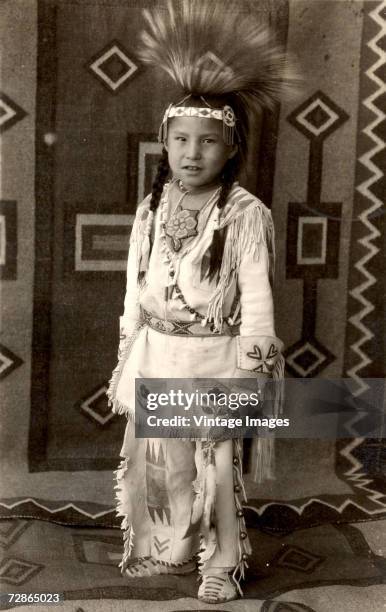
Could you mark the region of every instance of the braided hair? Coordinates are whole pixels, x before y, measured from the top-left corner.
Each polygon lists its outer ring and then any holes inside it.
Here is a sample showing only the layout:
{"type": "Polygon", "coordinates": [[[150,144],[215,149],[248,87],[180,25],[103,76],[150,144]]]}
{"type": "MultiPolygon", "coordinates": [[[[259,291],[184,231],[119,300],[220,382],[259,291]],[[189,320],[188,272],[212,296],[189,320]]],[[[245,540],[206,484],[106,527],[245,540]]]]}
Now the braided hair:
{"type": "Polygon", "coordinates": [[[150,202],[150,210],[154,212],[158,207],[161,197],[163,190],[164,185],[168,177],[170,169],[168,159],[168,153],[164,147],[162,150],[160,161],[159,159],[156,175],[154,181],[152,185],[152,190],[150,202]]]}
{"type": "MultiPolygon", "coordinates": [[[[212,243],[210,247],[209,255],[210,259],[209,264],[208,276],[211,281],[218,276],[220,270],[226,238],[227,229],[226,227],[222,229],[217,229],[214,231],[212,243]]],[[[217,207],[221,210],[225,205],[234,183],[238,175],[240,166],[240,158],[238,153],[236,156],[228,160],[225,165],[222,173],[221,180],[222,184],[217,205],[217,207]]]]}

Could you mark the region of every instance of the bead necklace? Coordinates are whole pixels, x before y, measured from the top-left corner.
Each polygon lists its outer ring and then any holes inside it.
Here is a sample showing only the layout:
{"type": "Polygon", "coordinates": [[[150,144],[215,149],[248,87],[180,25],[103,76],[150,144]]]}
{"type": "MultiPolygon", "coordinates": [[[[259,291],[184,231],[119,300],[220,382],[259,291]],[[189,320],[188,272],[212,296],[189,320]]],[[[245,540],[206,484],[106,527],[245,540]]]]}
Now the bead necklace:
{"type": "Polygon", "coordinates": [[[169,237],[171,239],[174,251],[176,252],[180,251],[183,246],[183,241],[190,238],[198,235],[197,227],[198,223],[199,210],[192,210],[187,208],[183,208],[182,202],[186,195],[189,193],[188,190],[184,190],[170,214],[169,219],[165,225],[165,232],[169,237]]]}
{"type": "MultiPolygon", "coordinates": [[[[167,245],[166,236],[167,214],[169,205],[168,194],[169,189],[172,183],[169,182],[165,187],[164,193],[161,199],[160,206],[160,213],[161,217],[160,221],[161,231],[161,236],[164,243],[166,242],[166,247],[168,251],[170,257],[173,258],[174,254],[170,250],[167,245]]],[[[201,209],[200,212],[201,213],[203,209],[209,207],[210,204],[218,198],[221,188],[220,186],[210,197],[201,209]]],[[[218,226],[220,210],[217,207],[216,212],[217,213],[213,221],[213,225],[216,230],[218,226]]],[[[194,240],[189,246],[184,248],[182,253],[179,254],[179,256],[184,255],[189,253],[194,245],[194,240]]],[[[181,202],[182,198],[180,198],[177,207],[181,202]]],[[[187,190],[183,195],[184,197],[188,192],[187,190]]]]}
{"type": "Polygon", "coordinates": [[[178,200],[177,203],[173,209],[170,214],[170,218],[174,215],[179,206],[182,205],[182,202],[185,197],[188,193],[188,191],[186,190],[184,190],[178,200]]]}
{"type": "MultiPolygon", "coordinates": [[[[169,204],[167,194],[168,194],[169,184],[165,190],[164,196],[161,200],[161,220],[160,224],[161,228],[161,242],[162,240],[161,250],[165,253],[166,261],[165,263],[168,263],[168,274],[171,280],[171,282],[165,290],[165,301],[172,297],[174,290],[177,294],[176,299],[180,299],[182,308],[189,311],[191,320],[200,320],[203,327],[207,324],[207,317],[200,313],[190,305],[187,302],[176,280],[176,270],[173,263],[173,254],[168,246],[166,238],[166,224],[168,204],[169,204]],[[172,287],[170,292],[169,290],[170,284],[172,287]]],[[[218,196],[219,190],[216,190],[209,199],[205,207],[218,196]]],[[[190,250],[191,247],[183,251],[186,255],[190,250]]]]}

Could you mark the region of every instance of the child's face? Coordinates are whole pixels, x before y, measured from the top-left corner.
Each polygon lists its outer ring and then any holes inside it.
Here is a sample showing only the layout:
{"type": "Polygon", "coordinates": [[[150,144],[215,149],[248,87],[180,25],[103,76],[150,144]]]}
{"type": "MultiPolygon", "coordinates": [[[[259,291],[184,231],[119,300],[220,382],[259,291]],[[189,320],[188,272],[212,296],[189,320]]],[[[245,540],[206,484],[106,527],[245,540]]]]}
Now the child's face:
{"type": "Polygon", "coordinates": [[[223,139],[223,126],[222,121],[216,119],[193,117],[176,117],[171,119],[168,128],[168,136],[166,146],[168,153],[169,164],[174,177],[181,180],[186,188],[191,189],[215,183],[219,179],[226,161],[235,155],[238,147],[226,145],[223,139]]]}

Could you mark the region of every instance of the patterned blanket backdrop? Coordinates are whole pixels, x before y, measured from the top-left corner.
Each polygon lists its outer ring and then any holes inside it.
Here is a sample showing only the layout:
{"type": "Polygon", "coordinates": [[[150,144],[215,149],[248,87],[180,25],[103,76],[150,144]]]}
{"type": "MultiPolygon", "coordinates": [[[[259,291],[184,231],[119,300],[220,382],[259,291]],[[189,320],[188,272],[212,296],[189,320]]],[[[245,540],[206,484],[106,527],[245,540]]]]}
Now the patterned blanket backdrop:
{"type": "MultiPolygon", "coordinates": [[[[144,7],[154,5],[154,0],[2,0],[0,26],[3,47],[0,122],[3,144],[0,213],[0,268],[3,281],[0,358],[2,386],[1,498],[0,515],[5,521],[32,518],[81,527],[118,527],[114,512],[113,470],[117,467],[125,420],[110,413],[104,392],[116,359],[119,315],[122,311],[128,238],[137,203],[150,189],[160,149],[155,137],[162,111],[173,95],[161,72],[144,66],[136,56],[135,47],[144,7]]],[[[287,377],[351,378],[359,395],[366,398],[366,378],[383,377],[385,332],[382,312],[385,284],[382,242],[384,238],[384,200],[385,124],[381,104],[384,99],[386,8],[385,1],[277,0],[250,1],[244,5],[275,27],[282,42],[296,56],[304,81],[300,95],[271,114],[265,114],[251,135],[254,145],[246,186],[272,208],[276,228],[277,266],[275,293],[277,333],[286,344],[287,377]]],[[[278,440],[277,479],[259,487],[248,480],[247,523],[271,534],[330,524],[386,518],[386,468],[384,439],[278,440]]],[[[76,542],[80,552],[83,545],[81,535],[76,542]]]]}

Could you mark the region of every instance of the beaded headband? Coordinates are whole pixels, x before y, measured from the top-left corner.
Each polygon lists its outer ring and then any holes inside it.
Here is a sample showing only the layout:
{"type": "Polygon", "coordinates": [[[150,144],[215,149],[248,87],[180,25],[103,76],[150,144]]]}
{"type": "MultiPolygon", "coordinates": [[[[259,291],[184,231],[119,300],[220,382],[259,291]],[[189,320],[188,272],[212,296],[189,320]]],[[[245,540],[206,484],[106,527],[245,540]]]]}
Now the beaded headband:
{"type": "MultiPolygon", "coordinates": [[[[230,106],[226,105],[221,109],[216,109],[209,106],[203,97],[200,98],[208,105],[205,107],[188,107],[170,104],[166,110],[159,130],[158,139],[160,143],[165,143],[167,139],[168,119],[175,117],[188,117],[209,118],[222,121],[223,125],[223,136],[224,142],[228,145],[233,145],[235,141],[236,123],[236,117],[234,111],[230,106]]],[[[180,104],[185,101],[190,95],[179,103],[180,104]]]]}

